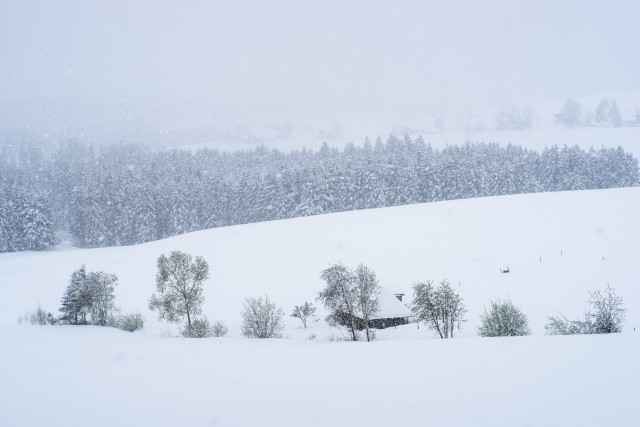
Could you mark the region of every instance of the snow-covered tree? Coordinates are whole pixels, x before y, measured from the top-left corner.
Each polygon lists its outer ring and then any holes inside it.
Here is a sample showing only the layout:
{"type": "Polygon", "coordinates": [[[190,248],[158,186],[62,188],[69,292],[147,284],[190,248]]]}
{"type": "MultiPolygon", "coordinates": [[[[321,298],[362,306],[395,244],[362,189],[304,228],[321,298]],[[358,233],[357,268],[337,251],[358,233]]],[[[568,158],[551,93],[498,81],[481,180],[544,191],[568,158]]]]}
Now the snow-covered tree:
{"type": "Polygon", "coordinates": [[[326,287],[318,295],[318,299],[330,313],[328,319],[332,323],[341,323],[346,325],[352,341],[357,341],[356,308],[358,295],[355,287],[355,279],[350,269],[339,262],[321,272],[321,277],[326,283],[326,287]]]}
{"type": "Polygon", "coordinates": [[[545,326],[546,333],[550,335],[595,334],[616,333],[622,331],[622,327],[625,321],[625,317],[626,309],[623,303],[622,297],[618,296],[613,288],[608,285],[604,290],[594,290],[590,292],[589,309],[585,314],[585,320],[568,320],[564,315],[552,316],[548,316],[548,322],[545,326]]]}
{"type": "Polygon", "coordinates": [[[217,337],[221,337],[225,336],[228,332],[228,328],[227,327],[224,323],[220,321],[217,321],[212,324],[211,330],[212,336],[217,337]]]}
{"type": "Polygon", "coordinates": [[[579,126],[582,122],[582,109],[580,104],[576,101],[569,97],[565,102],[561,111],[554,116],[557,123],[563,125],[567,127],[574,127],[579,126]]]}
{"type": "Polygon", "coordinates": [[[89,305],[92,323],[102,326],[109,324],[115,324],[115,314],[117,310],[114,302],[115,298],[114,291],[117,284],[117,275],[106,273],[102,271],[90,272],[87,276],[87,285],[91,300],[89,305]]]}
{"type": "Polygon", "coordinates": [[[595,110],[595,122],[599,124],[603,124],[607,122],[609,113],[610,103],[609,99],[603,99],[599,101],[599,102],[595,110]]]}
{"type": "Polygon", "coordinates": [[[508,299],[503,301],[499,300],[489,302],[492,306],[488,312],[485,307],[484,313],[480,315],[481,321],[481,325],[478,329],[478,335],[485,337],[512,336],[517,336],[530,335],[531,333],[528,322],[527,316],[516,306],[508,299]]]}
{"type": "Polygon", "coordinates": [[[83,324],[87,323],[87,314],[89,313],[91,302],[91,297],[88,285],[86,266],[82,265],[79,269],[73,272],[70,281],[62,298],[60,312],[62,313],[61,320],[66,323],[75,324],[83,324]]]}
{"type": "Polygon", "coordinates": [[[22,242],[22,248],[28,250],[42,250],[52,247],[56,241],[53,229],[53,224],[50,212],[46,206],[44,199],[40,198],[32,198],[26,202],[20,209],[20,220],[21,226],[20,235],[22,242]]]}
{"type": "Polygon", "coordinates": [[[352,341],[356,341],[358,337],[357,329],[365,329],[368,342],[373,337],[369,329],[369,320],[379,309],[378,296],[380,292],[380,287],[374,271],[365,265],[360,264],[353,270],[341,264],[337,263],[321,272],[321,277],[327,284],[324,290],[318,294],[318,298],[329,312],[329,319],[330,323],[346,325],[352,341]]]}
{"type": "Polygon", "coordinates": [[[245,299],[242,312],[242,335],[249,338],[281,338],[284,327],[284,311],[280,308],[265,295],[264,297],[249,297],[245,299]]]}
{"type": "MultiPolygon", "coordinates": [[[[285,153],[263,148],[241,152],[224,153],[206,149],[190,152],[182,150],[149,150],[137,145],[98,147],[80,143],[65,143],[49,155],[44,155],[45,147],[35,145],[12,152],[3,151],[0,161],[0,252],[43,248],[52,245],[55,230],[70,234],[77,244],[90,247],[133,244],[206,228],[350,210],[473,197],[530,192],[634,186],[640,183],[637,159],[621,150],[609,148],[587,152],[577,148],[548,147],[541,154],[518,147],[479,143],[434,150],[419,137],[414,140],[407,134],[401,139],[391,134],[386,142],[377,137],[374,145],[367,140],[362,148],[350,143],[341,151],[324,144],[320,150],[285,153]]],[[[608,100],[599,110],[606,123],[613,123],[609,113],[617,111],[608,100]]]]}
{"type": "Polygon", "coordinates": [[[366,332],[367,341],[370,341],[372,336],[369,326],[369,322],[373,315],[379,311],[380,307],[378,300],[378,296],[380,292],[380,285],[374,271],[370,268],[362,264],[358,264],[354,273],[355,279],[355,288],[357,296],[356,303],[356,311],[362,320],[364,328],[366,332]]]}
{"type": "Polygon", "coordinates": [[[622,122],[622,117],[619,110],[618,105],[616,100],[614,99],[611,103],[608,113],[608,117],[612,124],[617,127],[621,126],[622,122]]]}
{"type": "Polygon", "coordinates": [[[175,250],[167,258],[163,253],[157,261],[156,287],[158,294],[153,294],[149,302],[149,309],[153,311],[158,310],[159,319],[177,323],[186,318],[186,325],[190,326],[202,310],[202,305],[204,301],[203,288],[203,282],[209,278],[209,266],[203,257],[196,256],[195,261],[190,254],[175,250]]]}
{"type": "Polygon", "coordinates": [[[607,333],[614,333],[621,332],[625,319],[626,308],[624,306],[622,297],[617,295],[614,289],[609,285],[603,290],[593,290],[590,294],[589,302],[591,309],[589,314],[593,327],[594,333],[600,334],[607,333]]]}
{"type": "Polygon", "coordinates": [[[307,320],[316,312],[316,308],[312,303],[306,302],[300,306],[295,306],[291,315],[289,316],[300,319],[305,329],[307,328],[307,320]]]}
{"type": "Polygon", "coordinates": [[[413,286],[414,294],[414,298],[412,302],[411,309],[415,316],[417,321],[425,323],[428,328],[437,332],[441,338],[453,338],[454,329],[461,330],[461,324],[466,322],[465,315],[467,311],[462,299],[451,287],[447,280],[445,279],[440,282],[439,286],[435,288],[431,280],[424,282],[419,282],[413,286]]]}
{"type": "Polygon", "coordinates": [[[63,296],[61,309],[62,315],[61,320],[66,323],[73,324],[85,324],[89,322],[89,314],[91,323],[104,326],[114,320],[117,309],[114,302],[115,297],[114,290],[117,283],[116,275],[103,272],[88,272],[83,264],[79,269],[72,273],[71,279],[63,296]]]}

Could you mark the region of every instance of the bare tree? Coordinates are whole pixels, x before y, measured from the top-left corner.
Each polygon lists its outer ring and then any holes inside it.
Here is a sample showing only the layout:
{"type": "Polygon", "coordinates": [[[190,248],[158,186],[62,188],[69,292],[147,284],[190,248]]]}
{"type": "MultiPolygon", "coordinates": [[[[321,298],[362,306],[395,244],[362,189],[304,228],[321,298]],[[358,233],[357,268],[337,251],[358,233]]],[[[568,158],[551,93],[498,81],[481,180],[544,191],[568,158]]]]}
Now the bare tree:
{"type": "Polygon", "coordinates": [[[149,302],[149,310],[158,310],[160,320],[179,323],[186,317],[187,327],[191,325],[193,320],[201,313],[204,300],[203,291],[203,282],[209,278],[209,266],[203,257],[196,256],[194,261],[191,255],[180,251],[173,251],[168,258],[163,254],[157,260],[156,286],[158,295],[153,294],[149,302]]]}
{"type": "Polygon", "coordinates": [[[289,316],[300,319],[305,329],[307,328],[307,320],[316,312],[316,307],[312,304],[306,301],[303,305],[299,306],[295,306],[291,315],[289,316]]]}
{"type": "Polygon", "coordinates": [[[467,310],[460,296],[451,287],[446,279],[440,281],[439,288],[434,288],[432,281],[421,282],[413,285],[414,297],[411,308],[416,317],[416,321],[421,321],[425,323],[427,327],[437,332],[441,338],[452,338],[454,333],[454,328],[461,329],[461,324],[466,322],[465,315],[467,310]]]}

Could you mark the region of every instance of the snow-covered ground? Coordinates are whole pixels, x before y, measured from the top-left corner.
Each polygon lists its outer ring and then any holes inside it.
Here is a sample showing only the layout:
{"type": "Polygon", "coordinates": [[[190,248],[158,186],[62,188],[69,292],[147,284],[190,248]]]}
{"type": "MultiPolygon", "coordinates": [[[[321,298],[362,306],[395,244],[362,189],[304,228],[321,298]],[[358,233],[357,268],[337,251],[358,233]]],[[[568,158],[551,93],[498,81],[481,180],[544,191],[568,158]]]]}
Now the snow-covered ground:
{"type": "Polygon", "coordinates": [[[639,187],[609,190],[551,193],[464,200],[343,213],[207,230],[131,247],[92,249],[74,249],[0,254],[0,424],[131,425],[398,425],[410,423],[445,425],[637,425],[640,421],[637,403],[640,399],[640,333],[633,330],[640,325],[640,256],[639,187]],[[319,272],[337,260],[352,266],[361,262],[373,268],[385,288],[410,295],[414,281],[448,279],[468,304],[468,322],[454,340],[443,341],[416,324],[380,331],[376,343],[331,342],[330,337],[341,334],[318,321],[303,331],[298,320],[287,316],[284,340],[251,340],[240,338],[240,314],[243,298],[266,293],[289,313],[294,305],[313,300],[323,285],[319,272]],[[175,328],[157,321],[146,305],[155,288],[156,258],[177,249],[204,256],[211,266],[211,279],[205,283],[205,315],[229,325],[228,337],[191,340],[175,337],[175,328]],[[55,312],[72,272],[84,263],[90,269],[118,274],[117,302],[125,312],[140,310],[146,318],[145,330],[131,334],[110,328],[17,326],[17,316],[39,304],[55,312]],[[607,336],[545,337],[546,316],[561,312],[571,319],[583,315],[589,290],[605,287],[608,282],[622,296],[628,311],[624,333],[607,336]],[[483,308],[493,299],[509,296],[528,315],[534,336],[504,339],[477,338],[475,331],[483,308]],[[499,272],[509,265],[510,274],[499,272]]]}
{"type": "Polygon", "coordinates": [[[409,425],[474,426],[637,426],[640,419],[637,406],[640,396],[639,341],[635,333],[598,336],[490,338],[404,340],[363,343],[280,340],[251,340],[236,338],[187,339],[151,336],[98,327],[3,327],[0,372],[0,419],[5,426],[65,425],[70,426],[396,426],[409,425]]]}

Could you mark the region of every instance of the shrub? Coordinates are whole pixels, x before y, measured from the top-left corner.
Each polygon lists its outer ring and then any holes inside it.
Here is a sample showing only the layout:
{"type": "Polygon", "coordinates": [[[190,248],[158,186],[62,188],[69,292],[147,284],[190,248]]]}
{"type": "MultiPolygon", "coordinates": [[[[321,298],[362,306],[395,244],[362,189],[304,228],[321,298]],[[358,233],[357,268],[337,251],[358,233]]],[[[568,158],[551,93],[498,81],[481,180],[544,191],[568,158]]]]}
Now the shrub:
{"type": "Polygon", "coordinates": [[[571,321],[561,314],[558,317],[548,316],[548,322],[545,326],[546,334],[551,335],[594,334],[616,333],[622,331],[622,326],[625,321],[626,308],[625,308],[621,297],[616,294],[614,289],[608,285],[604,290],[594,290],[590,292],[590,300],[589,298],[590,309],[585,315],[585,321],[575,320],[571,321]]]}
{"type": "Polygon", "coordinates": [[[187,338],[203,338],[211,336],[212,331],[208,319],[204,318],[200,319],[196,319],[191,322],[191,324],[187,324],[181,332],[183,336],[187,338]]]}
{"type": "Polygon", "coordinates": [[[221,337],[225,336],[228,332],[228,330],[225,324],[219,321],[215,321],[211,329],[212,335],[215,337],[221,337]]]}
{"type": "Polygon", "coordinates": [[[131,332],[141,329],[144,325],[144,319],[139,312],[134,312],[136,313],[131,313],[123,315],[120,319],[119,324],[119,328],[126,331],[131,332]]]}
{"type": "Polygon", "coordinates": [[[505,301],[497,300],[491,302],[491,308],[488,313],[485,307],[484,313],[480,315],[482,324],[478,329],[478,335],[485,337],[512,336],[517,336],[530,335],[531,333],[526,315],[522,313],[523,312],[508,299],[505,301]]]}
{"type": "Polygon", "coordinates": [[[559,313],[557,317],[551,316],[548,317],[548,322],[545,326],[546,335],[562,335],[585,334],[593,334],[593,326],[590,318],[588,314],[585,315],[585,321],[577,320],[570,320],[560,313],[559,313]]]}
{"type": "Polygon", "coordinates": [[[242,315],[243,320],[242,327],[242,333],[245,337],[254,338],[279,338],[284,327],[283,317],[285,312],[280,308],[266,296],[255,298],[251,297],[245,299],[242,315]]]}

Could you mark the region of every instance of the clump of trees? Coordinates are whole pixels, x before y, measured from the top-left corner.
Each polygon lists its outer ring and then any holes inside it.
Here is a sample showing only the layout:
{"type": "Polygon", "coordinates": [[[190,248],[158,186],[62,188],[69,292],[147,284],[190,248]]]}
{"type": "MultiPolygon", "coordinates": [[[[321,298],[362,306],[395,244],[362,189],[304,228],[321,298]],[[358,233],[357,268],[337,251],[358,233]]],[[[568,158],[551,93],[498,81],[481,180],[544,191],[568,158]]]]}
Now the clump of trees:
{"type": "Polygon", "coordinates": [[[585,314],[584,320],[569,320],[564,315],[552,316],[548,316],[548,322],[545,326],[546,334],[551,335],[594,334],[604,334],[621,332],[625,319],[626,309],[623,303],[622,297],[617,295],[614,289],[608,285],[605,289],[601,290],[597,289],[590,292],[589,305],[589,309],[585,314]]]}
{"type": "Polygon", "coordinates": [[[495,119],[495,123],[498,130],[521,130],[530,129],[533,124],[533,120],[534,112],[530,105],[525,105],[521,107],[514,105],[510,105],[507,107],[503,107],[498,110],[495,119]]]}
{"type": "Polygon", "coordinates": [[[299,306],[295,306],[291,315],[289,316],[300,319],[305,329],[307,328],[307,320],[312,317],[316,310],[316,307],[312,304],[306,301],[303,305],[299,306]]]}
{"type": "Polygon", "coordinates": [[[202,305],[205,299],[203,293],[203,282],[209,278],[209,266],[203,257],[196,256],[194,260],[190,254],[175,250],[167,258],[163,253],[157,260],[156,288],[157,294],[153,294],[149,302],[149,309],[158,312],[159,319],[177,323],[187,321],[181,333],[186,337],[201,337],[209,326],[206,318],[199,319],[198,317],[202,312],[202,305]]]}
{"type": "Polygon", "coordinates": [[[249,338],[281,338],[284,327],[284,311],[280,308],[265,295],[264,297],[250,297],[245,299],[242,312],[242,335],[249,338]]]}
{"type": "Polygon", "coordinates": [[[466,322],[465,315],[467,310],[462,298],[455,292],[446,279],[440,282],[438,288],[434,287],[433,282],[429,280],[417,283],[413,286],[414,298],[411,305],[411,309],[415,316],[418,322],[424,322],[428,328],[438,333],[441,338],[453,338],[455,328],[460,330],[462,323],[466,322]]]}
{"type": "Polygon", "coordinates": [[[508,299],[503,301],[498,299],[490,302],[491,306],[490,310],[484,309],[484,313],[480,315],[481,321],[481,325],[478,329],[478,335],[485,337],[518,336],[530,335],[531,331],[528,325],[528,320],[526,315],[508,299]]]}
{"type": "Polygon", "coordinates": [[[84,264],[79,269],[73,272],[69,283],[62,299],[61,318],[62,323],[71,324],[94,324],[102,326],[108,325],[112,326],[117,325],[117,314],[118,310],[114,303],[115,297],[114,292],[117,281],[116,275],[101,271],[88,273],[84,264]]]}
{"type": "Polygon", "coordinates": [[[568,127],[576,127],[584,125],[589,126],[610,126],[619,127],[624,123],[616,100],[601,99],[595,109],[595,113],[591,110],[587,110],[583,117],[583,113],[581,104],[569,97],[565,102],[561,111],[554,116],[556,123],[568,127]]]}
{"type": "Polygon", "coordinates": [[[341,324],[347,327],[351,340],[358,341],[358,329],[365,329],[367,342],[374,338],[369,326],[369,321],[375,313],[379,311],[378,296],[380,292],[380,286],[374,271],[365,265],[359,264],[354,271],[339,262],[321,272],[321,277],[326,283],[325,289],[318,294],[318,299],[330,313],[327,319],[331,324],[341,324]]]}
{"type": "Polygon", "coordinates": [[[598,104],[595,110],[595,114],[594,119],[595,123],[599,125],[611,125],[617,127],[621,126],[623,122],[616,100],[602,99],[598,104]]]}
{"type": "Polygon", "coordinates": [[[22,315],[18,316],[18,325],[27,324],[44,326],[45,325],[54,325],[58,323],[58,319],[50,312],[45,309],[38,303],[36,310],[32,311],[27,311],[22,315]]]}

